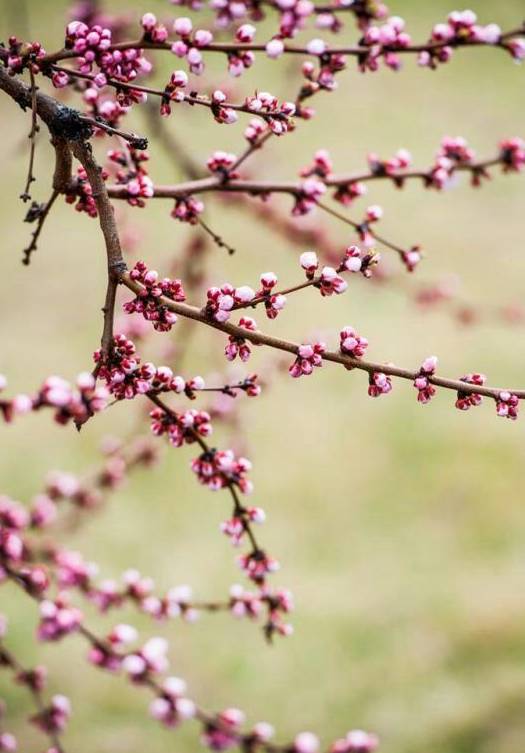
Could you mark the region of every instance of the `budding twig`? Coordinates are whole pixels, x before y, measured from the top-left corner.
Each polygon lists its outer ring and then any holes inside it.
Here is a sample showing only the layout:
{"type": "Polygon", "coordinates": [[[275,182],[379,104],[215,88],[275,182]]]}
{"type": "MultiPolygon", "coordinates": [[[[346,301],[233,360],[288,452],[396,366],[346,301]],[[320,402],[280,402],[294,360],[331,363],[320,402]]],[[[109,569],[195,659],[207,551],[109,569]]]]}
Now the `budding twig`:
{"type": "Polygon", "coordinates": [[[215,244],[220,248],[226,249],[229,255],[233,255],[235,253],[235,249],[225,241],[224,242],[223,238],[216,233],[199,217],[197,219],[197,223],[212,239],[215,244]]]}
{"type": "MultiPolygon", "coordinates": [[[[521,26],[501,34],[499,41],[489,45],[481,40],[465,38],[455,38],[442,41],[433,41],[405,46],[393,44],[383,45],[382,49],[386,52],[390,52],[406,55],[418,55],[422,52],[437,52],[445,47],[461,48],[490,46],[506,50],[506,43],[513,38],[520,36],[524,33],[524,27],[521,26]]],[[[245,52],[265,52],[267,43],[211,42],[201,49],[205,53],[241,54],[245,52]]],[[[171,52],[172,41],[155,42],[144,39],[123,41],[109,46],[108,51],[123,51],[131,49],[144,49],[171,52]]],[[[346,55],[359,58],[370,54],[370,47],[365,45],[327,45],[322,56],[327,57],[331,55],[346,55]]],[[[53,53],[49,54],[42,58],[41,65],[53,65],[60,61],[79,57],[79,53],[74,50],[63,49],[53,53]]],[[[322,57],[319,53],[310,50],[305,46],[290,44],[285,44],[283,48],[283,54],[298,55],[317,58],[322,57]]]]}
{"type": "MultiPolygon", "coordinates": [[[[122,91],[138,92],[158,97],[162,99],[170,99],[165,90],[126,83],[108,78],[105,85],[122,91]]],[[[288,121],[288,116],[279,112],[254,112],[246,105],[223,102],[220,108],[227,109],[248,114],[254,117],[258,117],[266,121],[277,120],[288,121]]],[[[184,102],[192,106],[203,106],[215,112],[217,106],[207,96],[193,92],[189,94],[181,93],[181,97],[180,102],[184,102]]],[[[86,80],[92,80],[96,77],[91,74],[81,73],[68,68],[52,65],[51,68],[55,71],[65,73],[74,78],[80,78],[86,80]]]]}
{"type": "MultiPolygon", "coordinates": [[[[298,344],[257,331],[252,331],[228,322],[222,323],[208,318],[199,308],[183,303],[175,302],[161,295],[157,301],[175,314],[193,319],[225,333],[236,337],[243,338],[255,344],[267,346],[282,351],[297,355],[299,348],[298,344]]],[[[389,363],[384,364],[364,360],[333,351],[325,351],[322,355],[323,360],[337,363],[351,369],[361,370],[371,374],[379,372],[413,382],[418,375],[418,371],[395,366],[389,363]]],[[[433,375],[428,377],[428,381],[437,386],[467,394],[477,394],[495,399],[499,398],[500,393],[507,391],[515,395],[520,399],[525,399],[525,389],[499,388],[471,384],[458,380],[433,375]]],[[[120,282],[138,295],[144,289],[142,285],[131,278],[128,273],[123,273],[120,282]]]]}
{"type": "MultiPolygon", "coordinates": [[[[39,686],[39,682],[33,670],[25,668],[18,660],[14,654],[4,646],[0,639],[0,666],[5,666],[12,670],[16,680],[26,688],[32,697],[38,716],[43,716],[46,712],[46,705],[42,691],[39,686]]],[[[43,725],[41,728],[49,738],[54,750],[58,753],[65,753],[59,734],[52,729],[43,725]]],[[[9,571],[9,575],[15,583],[19,583],[9,571]]]]}
{"type": "Polygon", "coordinates": [[[344,223],[350,226],[359,233],[365,226],[367,231],[375,240],[391,250],[396,252],[399,256],[404,257],[406,250],[378,234],[376,232],[368,223],[359,223],[353,220],[323,203],[317,201],[317,206],[323,211],[344,223]]]}
{"type": "MultiPolygon", "coordinates": [[[[223,474],[228,489],[231,495],[234,507],[234,515],[238,516],[242,522],[243,527],[250,541],[252,548],[252,554],[256,555],[262,551],[258,544],[254,533],[246,514],[246,510],[241,504],[238,495],[235,480],[226,474],[223,474]]],[[[166,414],[172,418],[177,419],[176,414],[156,395],[151,393],[147,393],[147,397],[166,414]]],[[[213,451],[211,447],[196,430],[190,430],[194,439],[199,445],[204,453],[212,455],[213,451]]]]}
{"type": "MultiPolygon", "coordinates": [[[[245,733],[223,722],[220,717],[205,710],[201,706],[196,706],[195,713],[195,718],[207,729],[222,731],[242,750],[250,750],[253,746],[254,741],[252,733],[245,733]]],[[[99,637],[92,629],[80,624],[76,629],[77,633],[82,636],[90,646],[101,651],[103,655],[115,658],[120,664],[127,654],[117,651],[108,640],[99,637]]],[[[6,576],[27,595],[39,604],[42,599],[27,587],[26,581],[20,572],[6,564],[6,576]]],[[[152,671],[146,670],[138,682],[151,690],[156,697],[165,698],[167,693],[160,680],[157,679],[152,671]]],[[[294,748],[290,745],[279,745],[262,740],[257,740],[257,747],[266,753],[287,753],[294,748]]]]}

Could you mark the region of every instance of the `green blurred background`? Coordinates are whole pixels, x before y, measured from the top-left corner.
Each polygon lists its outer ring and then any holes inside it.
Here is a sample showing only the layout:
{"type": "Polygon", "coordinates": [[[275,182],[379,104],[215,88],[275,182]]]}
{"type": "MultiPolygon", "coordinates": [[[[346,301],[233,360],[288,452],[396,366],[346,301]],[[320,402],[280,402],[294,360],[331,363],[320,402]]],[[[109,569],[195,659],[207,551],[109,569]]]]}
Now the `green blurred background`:
{"type": "MultiPolygon", "coordinates": [[[[146,636],[160,633],[170,637],[173,672],[188,678],[190,691],[210,709],[239,704],[253,721],[264,718],[274,723],[283,741],[302,728],[318,731],[326,742],[353,726],[377,731],[387,753],[522,753],[525,739],[525,538],[523,420],[513,423],[497,418],[492,403],[464,414],[454,410],[451,394],[439,394],[429,407],[418,406],[412,386],[397,383],[388,399],[368,400],[365,376],[329,366],[298,383],[278,374],[262,398],[242,403],[247,452],[254,461],[255,500],[269,515],[260,537],[283,566],[275,581],[292,589],[296,597],[295,636],[266,647],[256,626],[221,615],[204,617],[195,626],[174,622],[159,627],[128,614],[146,636]]],[[[339,93],[316,98],[317,117],[291,137],[272,141],[251,166],[262,176],[293,177],[319,147],[329,148],[339,172],[361,168],[370,149],[387,158],[401,145],[412,150],[416,166],[429,164],[443,135],[464,135],[480,156],[494,153],[499,138],[524,134],[523,69],[497,51],[471,49],[434,74],[406,60],[404,72],[361,76],[352,67],[339,78],[339,93]]],[[[25,177],[28,116],[2,97],[2,295],[0,299],[0,372],[7,374],[12,390],[32,390],[51,372],[70,378],[85,368],[98,341],[105,255],[96,223],[60,202],[49,220],[31,267],[22,267],[20,257],[31,228],[23,223],[24,208],[18,198],[25,177]]],[[[188,467],[191,450],[166,450],[159,467],[136,474],[100,514],[67,539],[67,545],[99,563],[102,577],[115,577],[132,565],[153,576],[160,588],[188,582],[202,598],[223,594],[238,577],[233,553],[216,529],[229,510],[226,498],[198,487],[188,467]]],[[[410,288],[455,272],[462,280],[462,294],[484,306],[522,300],[525,275],[523,176],[495,177],[476,192],[463,180],[449,193],[423,192],[413,184],[401,192],[377,184],[351,214],[356,217],[369,202],[385,206],[384,233],[403,244],[421,242],[427,255],[417,274],[404,282],[410,288]]],[[[351,324],[370,339],[369,357],[414,366],[432,352],[440,356],[440,372],[451,376],[481,369],[493,384],[523,385],[523,330],[489,322],[480,327],[462,328],[445,311],[422,314],[394,287],[379,291],[353,279],[345,297],[321,301],[313,292],[296,296],[279,320],[263,327],[297,340],[321,330],[333,345],[340,325],[351,324]]],[[[106,753],[200,749],[192,724],[175,734],[162,729],[147,714],[148,695],[85,665],[85,645],[75,636],[58,645],[34,646],[36,610],[9,586],[2,587],[0,605],[12,621],[9,643],[27,664],[38,660],[50,665],[51,689],[71,696],[74,714],[64,739],[67,751],[106,753]]],[[[1,491],[25,502],[40,489],[49,467],[82,472],[96,464],[103,435],[125,436],[137,422],[137,409],[119,404],[77,433],[54,425],[47,414],[31,416],[0,430],[1,491]]],[[[254,220],[251,214],[208,201],[206,219],[239,250],[232,258],[214,247],[208,258],[210,280],[256,285],[259,273],[271,269],[286,283],[296,281],[298,249],[254,220]]],[[[169,218],[170,203],[158,201],[144,210],[124,210],[143,235],[138,254],[166,274],[192,231],[169,218]]],[[[240,152],[244,120],[230,128],[215,126],[205,111],[178,108],[167,124],[201,164],[216,147],[240,152]]],[[[30,34],[51,51],[62,41],[66,2],[26,0],[30,34]]],[[[242,93],[258,85],[283,97],[297,91],[296,63],[260,61],[237,85],[242,93]]],[[[426,38],[430,26],[456,7],[453,2],[399,0],[390,10],[405,17],[415,40],[426,38]]],[[[25,722],[30,705],[22,689],[15,691],[1,674],[0,687],[8,700],[8,728],[19,734],[21,751],[42,750],[42,740],[25,722]]],[[[184,368],[187,375],[225,368],[220,339],[202,331],[194,341],[184,368]]],[[[481,21],[509,28],[523,20],[523,0],[472,1],[481,21]]],[[[42,133],[37,154],[35,197],[46,199],[53,154],[42,133]]],[[[25,33],[21,3],[2,0],[1,34],[25,33]]],[[[158,183],[181,178],[153,140],[151,174],[158,183]]],[[[109,8],[175,15],[165,1],[110,1],[109,8]]],[[[320,216],[343,246],[353,240],[344,226],[320,216]]],[[[257,348],[249,369],[267,368],[269,353],[257,348]]],[[[90,619],[101,633],[126,614],[90,619]]],[[[154,335],[152,351],[160,352],[165,338],[177,339],[177,326],[170,335],[154,335]]],[[[217,445],[229,444],[229,429],[217,426],[217,445]]],[[[148,133],[147,122],[136,113],[133,129],[148,133]]],[[[211,63],[216,84],[225,78],[220,65],[211,63]]],[[[158,61],[162,76],[175,64],[165,58],[158,61]]],[[[351,24],[343,34],[356,38],[351,24]]]]}

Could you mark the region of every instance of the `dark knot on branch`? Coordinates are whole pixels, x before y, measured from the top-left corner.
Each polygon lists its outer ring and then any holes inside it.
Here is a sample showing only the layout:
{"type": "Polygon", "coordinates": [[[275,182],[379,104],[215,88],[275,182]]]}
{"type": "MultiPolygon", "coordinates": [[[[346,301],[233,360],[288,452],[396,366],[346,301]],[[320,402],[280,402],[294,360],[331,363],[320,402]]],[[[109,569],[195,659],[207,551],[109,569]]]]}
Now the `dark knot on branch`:
{"type": "Polygon", "coordinates": [[[52,119],[48,125],[53,134],[69,141],[86,141],[93,135],[93,128],[83,117],[77,110],[66,106],[60,105],[56,110],[52,119]]]}

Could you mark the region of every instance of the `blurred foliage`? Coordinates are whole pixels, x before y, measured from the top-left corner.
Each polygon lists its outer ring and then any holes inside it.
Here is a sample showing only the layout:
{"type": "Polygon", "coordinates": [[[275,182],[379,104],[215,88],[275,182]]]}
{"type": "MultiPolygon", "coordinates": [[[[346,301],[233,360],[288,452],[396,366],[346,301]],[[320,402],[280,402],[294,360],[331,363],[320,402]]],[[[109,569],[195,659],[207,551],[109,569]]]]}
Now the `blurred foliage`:
{"type": "MultiPolygon", "coordinates": [[[[318,731],[327,740],[353,726],[376,730],[390,753],[521,753],[525,736],[525,599],[524,420],[513,424],[497,418],[492,404],[462,415],[453,409],[451,394],[441,394],[426,408],[417,405],[411,385],[397,383],[388,399],[367,400],[365,376],[329,366],[296,384],[278,373],[266,395],[243,403],[246,450],[254,462],[255,499],[269,514],[261,538],[283,566],[275,581],[293,588],[297,604],[294,637],[266,648],[256,627],[222,615],[205,617],[193,627],[175,622],[160,627],[139,619],[144,636],[160,632],[171,638],[173,672],[188,678],[191,692],[210,709],[239,704],[253,721],[264,717],[276,724],[281,740],[304,728],[318,731]]],[[[500,137],[524,134],[523,70],[497,51],[464,51],[435,73],[418,69],[411,59],[400,74],[359,75],[352,66],[339,79],[339,92],[316,99],[317,117],[290,137],[274,141],[251,163],[261,176],[291,177],[321,146],[329,148],[338,171],[360,167],[370,149],[386,157],[403,145],[411,150],[417,165],[429,164],[443,134],[464,135],[480,155],[492,154],[500,137]]],[[[30,269],[19,264],[30,230],[18,197],[23,185],[29,115],[1,99],[3,191],[0,209],[3,255],[0,309],[0,368],[15,390],[32,390],[50,372],[70,377],[87,367],[99,336],[105,260],[97,224],[62,203],[53,211],[30,269]]],[[[222,595],[237,578],[233,553],[217,531],[230,502],[197,486],[188,467],[192,450],[166,450],[159,468],[137,474],[98,516],[68,539],[67,545],[99,563],[102,577],[115,577],[132,565],[155,577],[160,587],[188,581],[202,597],[222,595]]],[[[366,200],[385,206],[384,232],[403,243],[421,242],[427,255],[417,274],[404,280],[408,289],[451,272],[460,276],[465,297],[487,304],[522,300],[525,275],[523,176],[495,177],[474,192],[464,180],[445,194],[373,185],[366,200]]],[[[496,384],[523,385],[523,334],[520,328],[461,327],[444,312],[422,314],[396,286],[379,289],[353,279],[347,295],[321,302],[311,290],[295,297],[279,321],[264,328],[299,340],[318,330],[334,340],[340,325],[351,324],[370,339],[370,357],[413,366],[435,351],[445,375],[481,370],[496,384]]],[[[65,739],[68,751],[105,753],[200,749],[191,724],[174,736],[147,716],[148,696],[87,666],[85,647],[77,637],[56,645],[34,647],[35,610],[9,586],[2,587],[0,607],[11,619],[10,643],[27,663],[39,660],[50,666],[51,688],[71,696],[75,713],[65,739]]],[[[47,415],[34,415],[0,430],[2,492],[25,501],[40,489],[49,467],[82,472],[97,462],[102,435],[126,436],[137,424],[137,411],[119,404],[78,433],[54,426],[47,415]]],[[[272,268],[284,282],[297,280],[299,250],[245,213],[209,199],[206,219],[238,249],[233,258],[214,248],[209,258],[210,280],[255,284],[260,273],[272,268]]],[[[192,231],[169,219],[170,204],[158,201],[145,210],[119,209],[143,234],[139,254],[166,274],[192,231]]],[[[0,14],[2,34],[28,32],[50,50],[61,44],[67,3],[2,0],[0,14]]],[[[201,164],[214,148],[240,151],[243,125],[217,128],[205,111],[177,108],[167,125],[201,164]]],[[[235,86],[244,92],[258,86],[284,96],[297,88],[296,61],[261,61],[235,86]]],[[[426,38],[429,28],[454,8],[454,2],[398,0],[391,10],[405,17],[415,39],[426,38]]],[[[0,686],[8,701],[10,727],[20,735],[22,751],[39,750],[43,744],[27,724],[28,699],[0,674],[0,686]]],[[[221,338],[202,331],[194,341],[184,369],[188,375],[224,368],[221,338]]],[[[522,0],[471,2],[482,20],[510,27],[523,19],[522,0]]],[[[43,130],[38,145],[36,196],[43,201],[49,189],[52,155],[43,130]]],[[[160,183],[182,178],[153,140],[150,174],[160,183]]],[[[146,10],[174,14],[165,1],[110,1],[111,10],[125,9],[138,18],[146,10]]],[[[270,354],[257,348],[249,369],[263,368],[270,354]]],[[[344,226],[329,222],[342,246],[351,240],[344,226]]],[[[225,79],[221,60],[210,63],[216,84],[225,79]]],[[[100,632],[112,626],[114,617],[91,619],[100,632]]],[[[147,121],[137,112],[131,128],[147,133],[147,121]]],[[[216,442],[221,447],[230,441],[228,430],[217,427],[216,442]]],[[[162,77],[174,62],[165,55],[157,63],[162,77]]],[[[153,350],[160,351],[167,335],[153,335],[153,350]]],[[[351,24],[342,34],[356,38],[351,24]]]]}

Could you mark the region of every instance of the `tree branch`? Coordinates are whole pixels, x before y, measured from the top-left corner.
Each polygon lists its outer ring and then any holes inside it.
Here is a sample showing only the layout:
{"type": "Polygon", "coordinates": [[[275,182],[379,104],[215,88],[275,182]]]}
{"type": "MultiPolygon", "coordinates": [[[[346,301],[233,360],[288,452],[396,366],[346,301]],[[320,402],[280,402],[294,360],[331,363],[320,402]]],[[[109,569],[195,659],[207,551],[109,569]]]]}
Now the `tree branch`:
{"type": "MultiPolygon", "coordinates": [[[[169,310],[183,317],[189,318],[230,335],[247,340],[258,345],[264,345],[282,351],[297,355],[299,348],[298,344],[257,331],[252,331],[228,322],[221,323],[211,319],[200,309],[185,303],[178,303],[161,295],[157,300],[159,304],[164,306],[169,310]]],[[[395,366],[389,363],[385,364],[362,360],[338,352],[326,351],[322,355],[323,360],[340,364],[350,370],[355,369],[367,372],[368,374],[381,373],[413,382],[418,375],[418,370],[412,370],[395,366]]],[[[495,399],[499,398],[500,393],[508,391],[520,399],[525,399],[525,389],[498,388],[473,384],[436,375],[428,376],[428,381],[436,386],[467,394],[477,394],[495,399]]],[[[141,284],[131,279],[128,273],[124,273],[119,280],[137,295],[145,289],[141,284]]]]}
{"type": "MultiPolygon", "coordinates": [[[[437,52],[445,47],[459,48],[472,47],[489,47],[506,49],[506,41],[525,33],[523,25],[502,34],[499,41],[495,43],[489,43],[474,39],[454,38],[442,41],[433,41],[405,46],[393,45],[383,45],[381,49],[385,52],[391,52],[405,55],[416,54],[423,52],[437,52]]],[[[266,43],[213,42],[202,48],[203,52],[230,54],[241,54],[248,51],[255,52],[266,52],[266,43]]],[[[153,42],[142,38],[137,40],[123,41],[109,46],[108,51],[124,51],[132,49],[145,49],[171,52],[172,41],[160,42],[153,42]]],[[[371,47],[363,45],[348,45],[338,46],[326,46],[323,56],[338,55],[346,55],[354,57],[365,57],[371,53],[371,47]]],[[[60,61],[79,57],[79,53],[72,49],[63,49],[47,55],[39,61],[40,66],[53,65],[60,61]]],[[[307,47],[290,44],[284,44],[283,54],[299,55],[319,58],[320,54],[309,51],[307,47]]]]}
{"type": "Polygon", "coordinates": [[[104,315],[104,322],[101,340],[101,348],[104,356],[107,357],[111,351],[113,336],[114,314],[116,291],[120,277],[127,268],[122,253],[119,236],[112,206],[109,200],[105,184],[99,167],[93,155],[91,145],[83,141],[77,141],[72,144],[73,153],[85,169],[92,191],[92,195],[97,207],[100,227],[104,236],[107,259],[107,266],[108,278],[105,302],[102,310],[104,315]]]}
{"type": "Polygon", "coordinates": [[[20,197],[25,202],[31,199],[30,189],[32,184],[36,179],[33,173],[36,144],[36,136],[39,130],[37,119],[37,103],[36,101],[37,91],[33,69],[30,69],[31,91],[31,129],[28,137],[30,140],[30,154],[27,178],[24,190],[20,197]]]}
{"type": "Polygon", "coordinates": [[[37,222],[36,228],[33,232],[31,242],[23,251],[23,256],[22,263],[26,266],[30,264],[32,253],[37,250],[37,246],[38,240],[43,228],[46,219],[59,194],[56,190],[53,190],[50,199],[44,204],[33,203],[26,215],[25,222],[37,222]]]}

